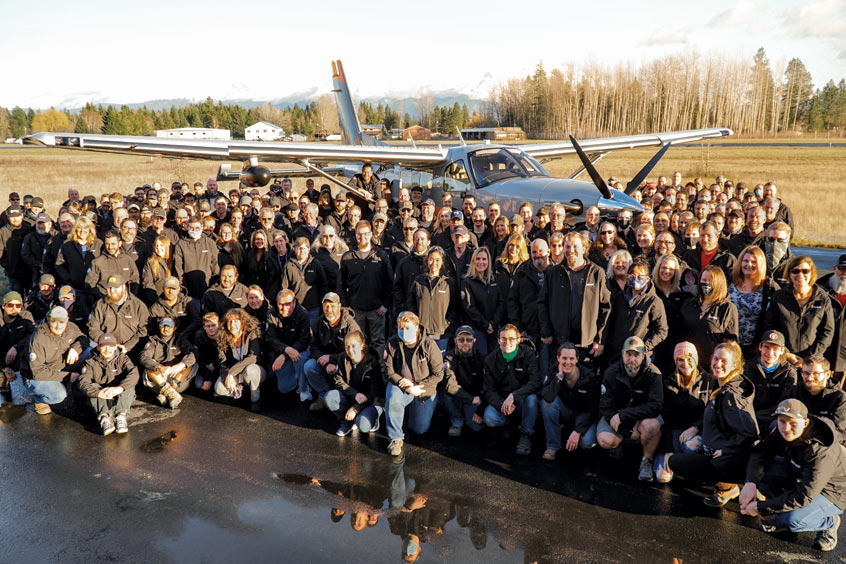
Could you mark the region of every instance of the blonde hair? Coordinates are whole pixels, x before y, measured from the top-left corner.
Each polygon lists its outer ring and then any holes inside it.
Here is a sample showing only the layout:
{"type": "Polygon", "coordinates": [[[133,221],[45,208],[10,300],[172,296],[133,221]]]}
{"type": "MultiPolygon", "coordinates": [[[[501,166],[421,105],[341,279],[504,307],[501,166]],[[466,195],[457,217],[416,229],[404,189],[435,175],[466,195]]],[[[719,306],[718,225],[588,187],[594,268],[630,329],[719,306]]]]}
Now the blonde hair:
{"type": "Polygon", "coordinates": [[[515,234],[508,237],[502,253],[497,260],[507,264],[509,263],[507,249],[512,244],[517,246],[518,263],[524,262],[530,258],[529,252],[527,247],[525,238],[520,234],[515,234]]]}
{"type": "Polygon", "coordinates": [[[747,254],[751,254],[756,258],[757,270],[756,274],[752,278],[753,283],[756,288],[761,286],[767,276],[767,265],[765,255],[759,246],[750,245],[743,249],[739,255],[732,269],[732,279],[736,287],[741,285],[744,279],[742,268],[742,261],[747,254]]]}
{"type": "Polygon", "coordinates": [[[488,284],[492,281],[492,265],[491,254],[489,250],[486,246],[479,246],[473,253],[470,259],[469,267],[463,278],[474,278],[482,281],[488,284]],[[480,275],[477,271],[475,265],[476,258],[481,253],[485,253],[488,257],[488,265],[484,272],[480,275]]]}
{"type": "Polygon", "coordinates": [[[91,219],[86,216],[80,216],[77,220],[69,235],[69,239],[81,245],[89,246],[93,244],[96,238],[96,231],[94,223],[91,219]],[[80,235],[79,232],[85,227],[89,228],[88,235],[84,240],[80,239],[80,235]]]}

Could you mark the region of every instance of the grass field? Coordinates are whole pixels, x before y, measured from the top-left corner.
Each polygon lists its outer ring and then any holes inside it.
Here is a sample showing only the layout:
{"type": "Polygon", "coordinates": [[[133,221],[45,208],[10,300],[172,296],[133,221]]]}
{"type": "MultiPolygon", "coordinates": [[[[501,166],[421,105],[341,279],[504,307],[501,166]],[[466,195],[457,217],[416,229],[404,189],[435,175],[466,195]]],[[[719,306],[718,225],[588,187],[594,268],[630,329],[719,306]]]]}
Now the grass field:
{"type": "MultiPolygon", "coordinates": [[[[846,147],[772,147],[714,146],[692,147],[678,146],[670,149],[650,176],[652,180],[660,174],[669,176],[678,169],[686,181],[700,175],[708,183],[721,174],[735,182],[744,181],[750,186],[767,181],[775,182],[783,199],[793,210],[797,225],[797,242],[804,245],[846,246],[846,235],[843,224],[846,217],[846,191],[842,188],[846,173],[846,147]]],[[[216,174],[218,163],[214,162],[54,149],[0,148],[0,205],[4,206],[9,192],[29,193],[44,198],[48,211],[54,216],[69,187],[77,187],[83,195],[117,191],[124,193],[139,185],[160,181],[164,187],[176,179],[190,183],[206,180],[216,174]]],[[[613,152],[596,164],[603,177],[613,175],[624,182],[636,173],[654,154],[654,148],[613,152]]],[[[545,163],[552,175],[565,176],[579,166],[575,156],[545,163]]],[[[302,187],[305,179],[294,179],[295,187],[302,187]]],[[[805,143],[825,140],[803,139],[805,143]]],[[[239,168],[240,163],[234,163],[233,168],[239,168]]]]}

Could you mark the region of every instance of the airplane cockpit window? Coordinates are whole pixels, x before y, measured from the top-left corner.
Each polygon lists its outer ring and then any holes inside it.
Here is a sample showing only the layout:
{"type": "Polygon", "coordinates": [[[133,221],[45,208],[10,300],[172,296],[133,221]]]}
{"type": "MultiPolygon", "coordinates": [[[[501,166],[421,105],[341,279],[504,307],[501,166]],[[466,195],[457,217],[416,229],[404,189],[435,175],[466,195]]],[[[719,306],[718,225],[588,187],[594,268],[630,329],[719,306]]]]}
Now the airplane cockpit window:
{"type": "Polygon", "coordinates": [[[470,179],[463,162],[459,160],[451,163],[447,166],[444,175],[444,190],[451,191],[463,191],[469,189],[470,179]]]}
{"type": "Polygon", "coordinates": [[[515,157],[526,170],[530,176],[551,176],[538,161],[529,155],[521,151],[512,148],[509,152],[515,157]]]}
{"type": "Polygon", "coordinates": [[[503,180],[511,178],[520,178],[530,176],[548,176],[538,163],[524,160],[519,153],[515,154],[505,149],[489,149],[474,152],[470,156],[470,165],[478,186],[485,186],[503,180]]]}

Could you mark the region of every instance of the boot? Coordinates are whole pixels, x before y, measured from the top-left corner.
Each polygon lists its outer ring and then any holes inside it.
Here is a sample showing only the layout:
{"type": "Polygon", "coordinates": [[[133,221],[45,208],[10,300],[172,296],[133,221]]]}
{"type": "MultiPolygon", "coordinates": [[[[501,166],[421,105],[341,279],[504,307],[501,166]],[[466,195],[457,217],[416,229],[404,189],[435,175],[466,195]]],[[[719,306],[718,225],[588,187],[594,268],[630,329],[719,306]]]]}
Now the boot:
{"type": "Polygon", "coordinates": [[[172,409],[176,409],[183,399],[180,393],[173,388],[170,384],[164,384],[160,390],[161,394],[168,400],[169,407],[172,409]]]}

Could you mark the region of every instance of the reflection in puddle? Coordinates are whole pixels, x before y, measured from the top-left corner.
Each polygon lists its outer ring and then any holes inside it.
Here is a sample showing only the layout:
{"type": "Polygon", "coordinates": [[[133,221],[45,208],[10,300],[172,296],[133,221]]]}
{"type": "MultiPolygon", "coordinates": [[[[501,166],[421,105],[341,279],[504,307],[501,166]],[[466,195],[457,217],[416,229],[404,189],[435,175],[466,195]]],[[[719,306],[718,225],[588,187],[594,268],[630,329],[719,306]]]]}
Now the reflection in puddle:
{"type": "Polygon", "coordinates": [[[159,452],[163,450],[165,446],[177,438],[177,433],[175,430],[171,430],[147,442],[143,446],[143,450],[148,453],[159,452]]]}
{"type": "Polygon", "coordinates": [[[26,412],[26,407],[13,405],[12,403],[5,403],[0,408],[0,425],[5,424],[11,424],[20,419],[26,412]]]}

